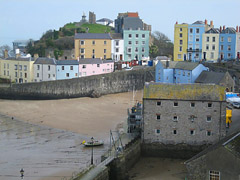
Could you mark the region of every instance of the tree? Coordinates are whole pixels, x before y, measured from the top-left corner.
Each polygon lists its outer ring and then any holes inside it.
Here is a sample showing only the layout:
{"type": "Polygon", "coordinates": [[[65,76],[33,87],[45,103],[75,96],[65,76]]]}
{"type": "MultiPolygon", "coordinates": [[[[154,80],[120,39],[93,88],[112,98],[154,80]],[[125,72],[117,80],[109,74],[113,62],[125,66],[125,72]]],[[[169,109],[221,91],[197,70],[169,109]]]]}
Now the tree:
{"type": "Polygon", "coordinates": [[[158,53],[158,47],[155,45],[151,45],[150,48],[149,53],[151,58],[156,57],[158,53]]]}
{"type": "MultiPolygon", "coordinates": [[[[157,46],[158,50],[156,54],[154,53],[149,55],[152,55],[156,57],[157,56],[165,56],[172,57],[173,55],[173,44],[169,38],[164,34],[158,31],[156,31],[152,34],[153,42],[153,46],[157,46]]],[[[156,51],[155,47],[151,47],[154,48],[156,51]]]]}

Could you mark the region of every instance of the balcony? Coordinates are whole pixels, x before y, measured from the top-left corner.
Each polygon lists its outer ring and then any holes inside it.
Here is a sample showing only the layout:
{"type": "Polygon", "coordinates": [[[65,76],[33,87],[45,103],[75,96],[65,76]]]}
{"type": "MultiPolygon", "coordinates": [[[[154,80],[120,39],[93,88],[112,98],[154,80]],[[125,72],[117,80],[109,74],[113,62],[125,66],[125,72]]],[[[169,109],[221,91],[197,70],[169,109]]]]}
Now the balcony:
{"type": "Polygon", "coordinates": [[[193,49],[189,48],[191,49],[187,49],[187,52],[202,52],[202,49],[193,49]]]}

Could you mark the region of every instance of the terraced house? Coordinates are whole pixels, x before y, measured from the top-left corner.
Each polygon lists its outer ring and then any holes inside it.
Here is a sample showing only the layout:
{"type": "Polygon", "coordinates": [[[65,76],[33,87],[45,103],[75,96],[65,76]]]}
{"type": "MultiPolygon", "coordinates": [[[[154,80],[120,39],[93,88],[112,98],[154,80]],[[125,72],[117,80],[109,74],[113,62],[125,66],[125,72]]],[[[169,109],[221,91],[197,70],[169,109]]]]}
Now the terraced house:
{"type": "Polygon", "coordinates": [[[0,71],[1,73],[1,77],[9,79],[16,82],[17,83],[22,83],[33,82],[34,78],[34,72],[33,67],[34,59],[30,57],[18,58],[10,57],[12,58],[1,59],[1,67],[0,71]]]}
{"type": "Polygon", "coordinates": [[[79,34],[75,34],[75,57],[76,59],[93,58],[99,58],[106,59],[111,58],[111,38],[110,34],[106,33],[77,33],[79,34]]]}

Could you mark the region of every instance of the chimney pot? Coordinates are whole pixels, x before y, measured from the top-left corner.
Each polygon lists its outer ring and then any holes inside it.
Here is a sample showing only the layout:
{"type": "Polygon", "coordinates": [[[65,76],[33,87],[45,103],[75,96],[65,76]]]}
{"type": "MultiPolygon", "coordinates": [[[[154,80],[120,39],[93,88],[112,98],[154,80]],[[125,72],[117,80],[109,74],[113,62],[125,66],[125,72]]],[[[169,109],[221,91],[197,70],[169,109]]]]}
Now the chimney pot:
{"type": "Polygon", "coordinates": [[[237,32],[240,32],[240,25],[239,27],[239,31],[237,32]]]}
{"type": "Polygon", "coordinates": [[[220,34],[222,31],[222,26],[220,26],[220,34]]]}
{"type": "Polygon", "coordinates": [[[178,21],[176,21],[176,24],[178,24],[178,21]]]}
{"type": "Polygon", "coordinates": [[[223,27],[223,30],[225,30],[225,24],[223,27]]]}
{"type": "Polygon", "coordinates": [[[213,27],[213,21],[211,21],[210,24],[211,27],[213,27]]]}
{"type": "Polygon", "coordinates": [[[238,32],[238,26],[236,26],[236,32],[238,32]]]}
{"type": "Polygon", "coordinates": [[[205,19],[205,25],[207,25],[207,19],[205,19]]]}

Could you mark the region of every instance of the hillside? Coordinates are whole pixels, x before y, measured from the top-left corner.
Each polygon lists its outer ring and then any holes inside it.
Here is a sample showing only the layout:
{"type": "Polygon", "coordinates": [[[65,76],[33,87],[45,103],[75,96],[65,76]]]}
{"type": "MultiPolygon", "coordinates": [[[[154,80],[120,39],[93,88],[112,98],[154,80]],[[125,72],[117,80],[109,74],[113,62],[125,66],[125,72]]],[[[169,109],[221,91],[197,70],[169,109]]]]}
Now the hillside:
{"type": "Polygon", "coordinates": [[[40,57],[46,57],[45,50],[50,48],[54,50],[55,58],[62,53],[62,50],[70,50],[74,48],[74,36],[75,32],[80,33],[87,33],[85,32],[92,33],[100,33],[113,32],[113,30],[111,27],[98,24],[90,24],[86,23],[81,25],[81,26],[76,23],[68,23],[61,27],[60,27],[58,31],[56,30],[49,30],[43,34],[40,40],[34,42],[34,45],[30,44],[27,48],[27,53],[34,54],[38,53],[40,57]]]}

